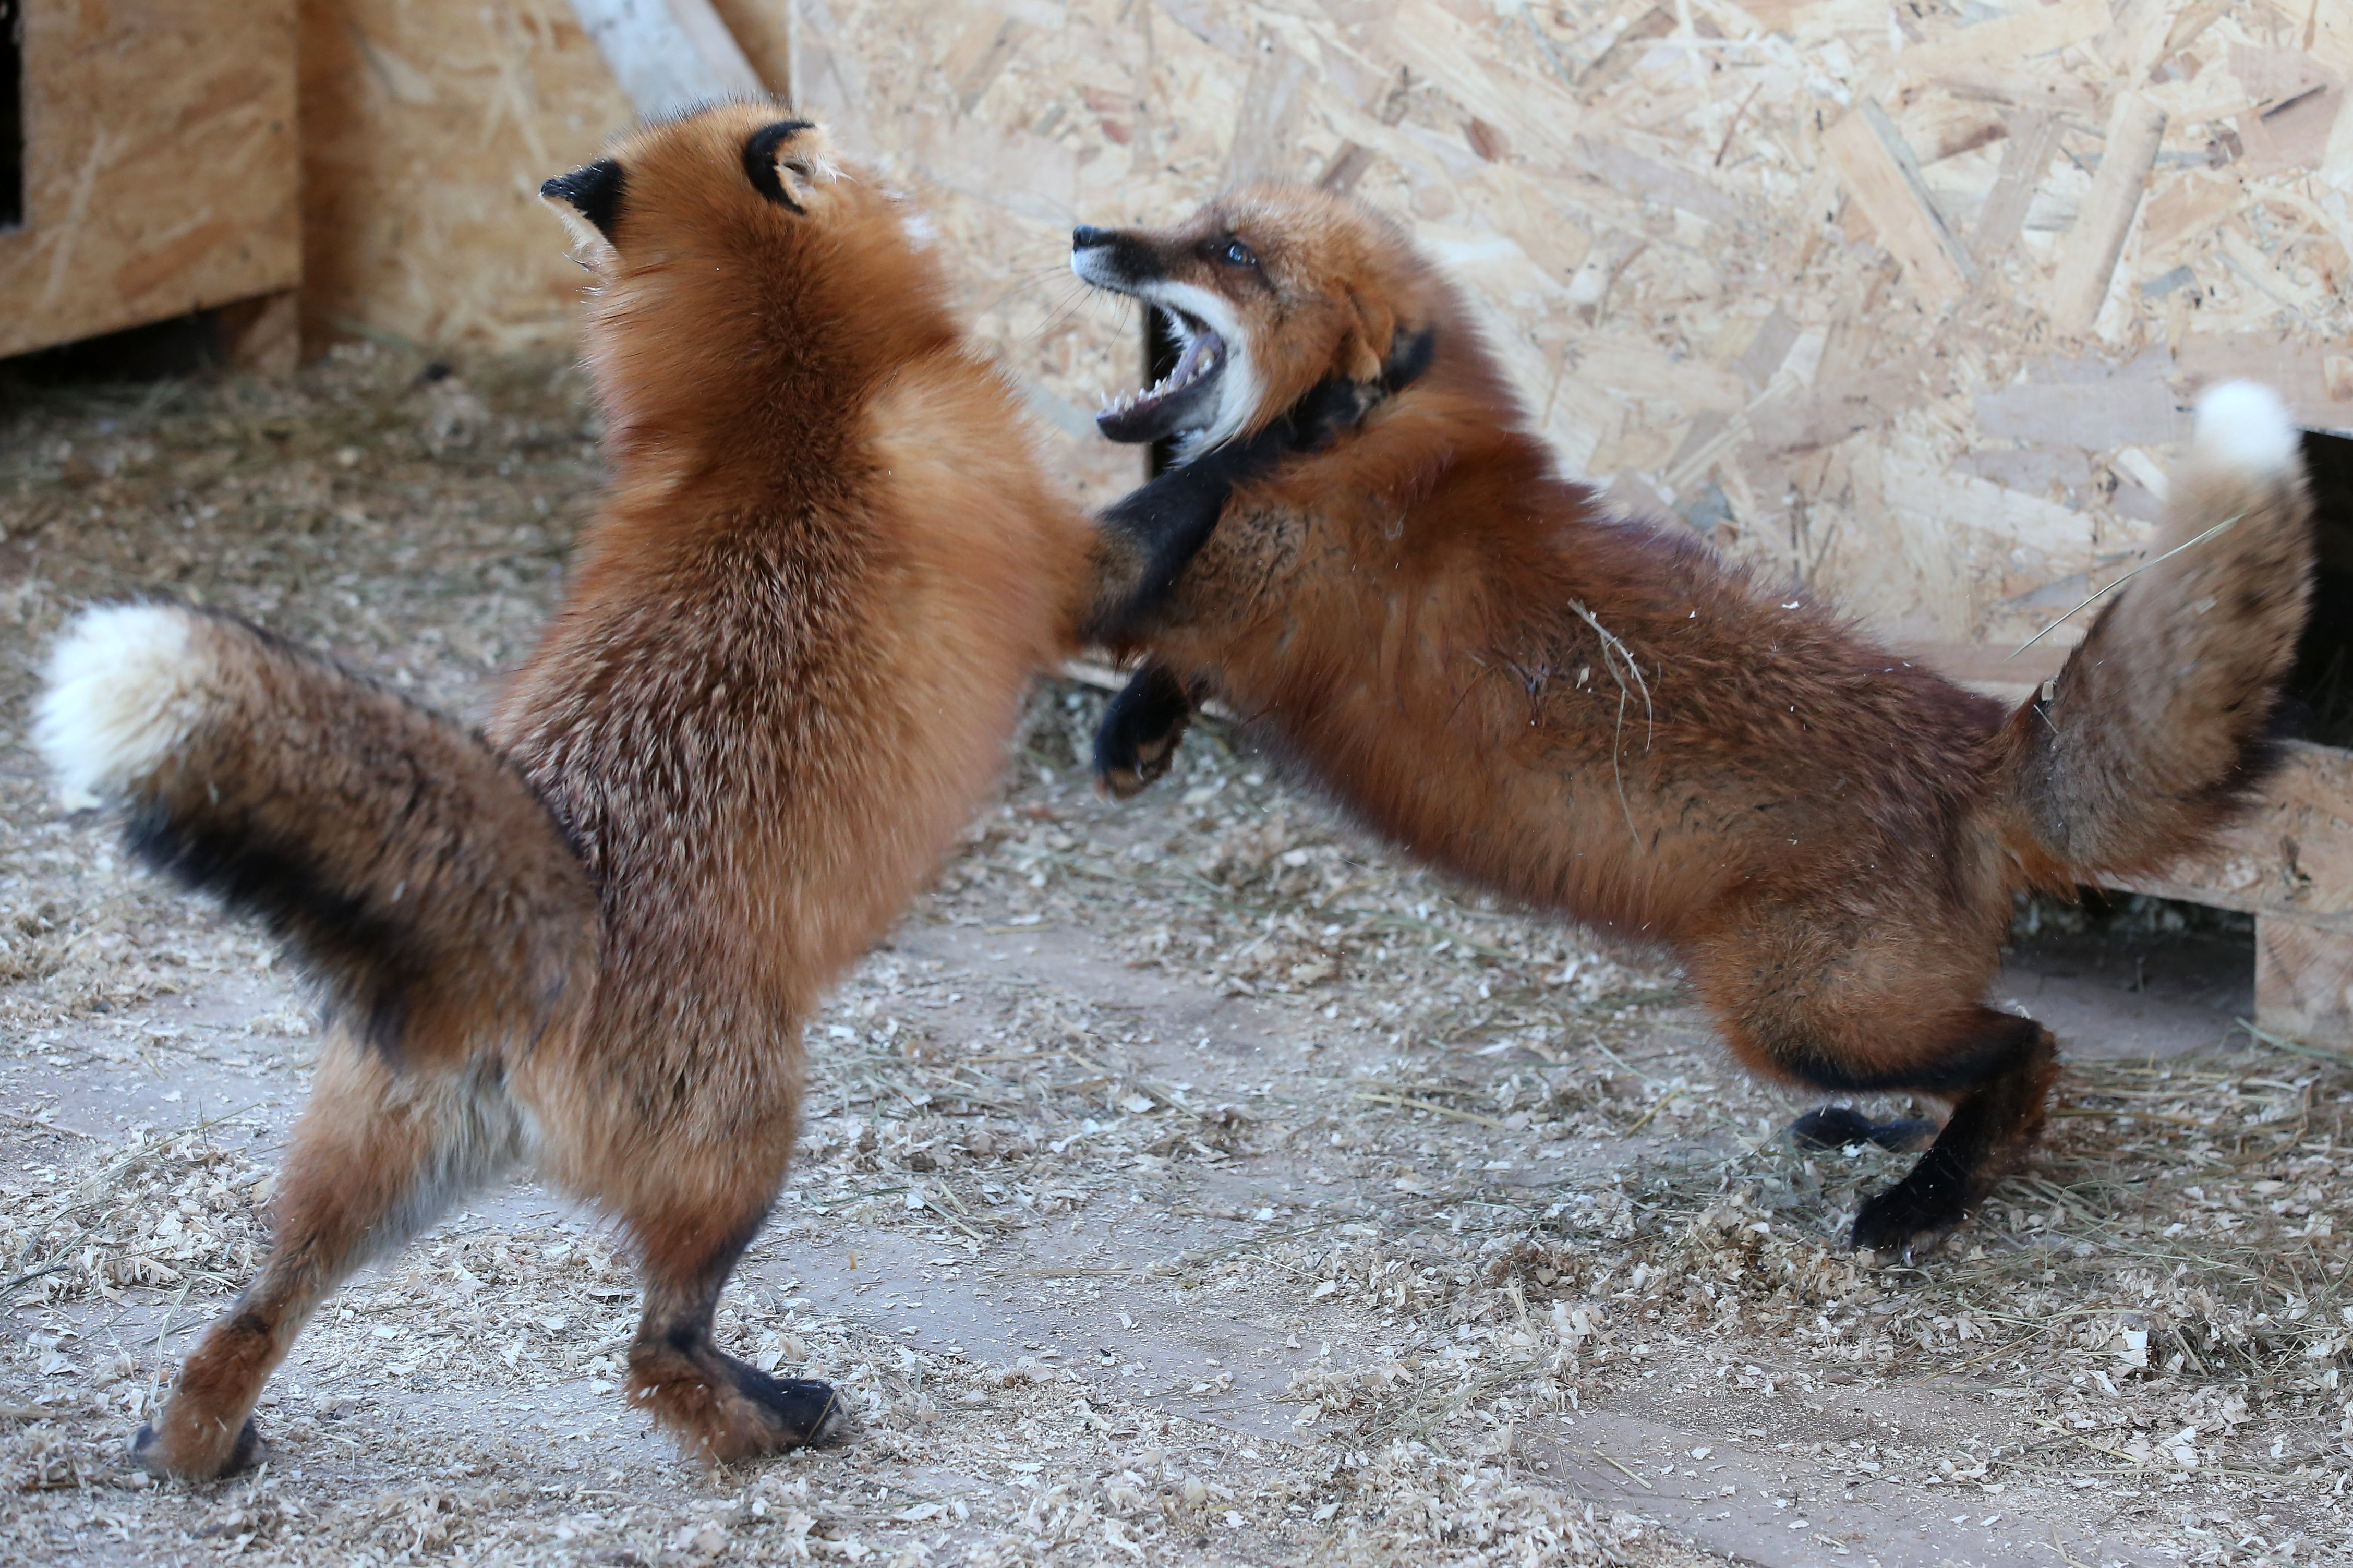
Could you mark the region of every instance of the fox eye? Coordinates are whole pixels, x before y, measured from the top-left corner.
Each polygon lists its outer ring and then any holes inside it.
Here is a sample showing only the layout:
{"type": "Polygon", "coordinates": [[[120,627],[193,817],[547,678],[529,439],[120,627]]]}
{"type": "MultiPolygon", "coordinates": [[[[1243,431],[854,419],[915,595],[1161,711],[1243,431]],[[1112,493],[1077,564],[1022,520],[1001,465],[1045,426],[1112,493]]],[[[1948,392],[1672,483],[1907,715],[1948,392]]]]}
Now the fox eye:
{"type": "Polygon", "coordinates": [[[1239,238],[1229,238],[1218,254],[1220,260],[1232,267],[1245,268],[1256,267],[1258,259],[1250,247],[1239,238]]]}

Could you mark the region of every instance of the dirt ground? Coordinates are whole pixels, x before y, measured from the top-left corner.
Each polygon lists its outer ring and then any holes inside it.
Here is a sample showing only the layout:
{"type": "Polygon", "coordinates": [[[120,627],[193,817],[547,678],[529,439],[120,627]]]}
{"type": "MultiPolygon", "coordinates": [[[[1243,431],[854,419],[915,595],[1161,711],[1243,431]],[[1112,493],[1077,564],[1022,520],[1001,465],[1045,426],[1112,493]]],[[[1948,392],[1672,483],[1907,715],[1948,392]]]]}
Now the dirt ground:
{"type": "Polygon", "coordinates": [[[1399,866],[1212,724],[1195,733],[1176,776],[1127,807],[1096,802],[1077,763],[1103,696],[1077,682],[1044,689],[960,855],[816,1024],[805,1152],[722,1314],[723,1341],[765,1366],[835,1379],[864,1422],[853,1447],[712,1473],[681,1463],[615,1391],[635,1309],[631,1270],[596,1219],[534,1185],[487,1193],[332,1302],[264,1396],[265,1467],[216,1489],[146,1485],[121,1444],[265,1246],[272,1165],[304,1090],[313,1026],[298,984],[253,933],[125,866],[102,824],[62,810],[22,742],[43,641],[90,596],[159,588],[249,615],[457,711],[475,714],[547,606],[599,474],[575,376],[548,361],[486,362],[438,377],[394,352],[357,349],[281,387],[220,380],[20,395],[0,417],[0,1560],[14,1563],[1008,1563],[2010,1564],[2353,1562],[2348,1061],[2228,1037],[2244,994],[2199,931],[2068,933],[2005,982],[2062,1029],[2070,1055],[2046,1156],[1932,1258],[1880,1268],[1838,1241],[1861,1195],[1893,1179],[1901,1155],[1804,1156],[1779,1131],[1801,1105],[1733,1073],[1665,970],[1598,953],[1577,933],[1494,910],[1399,866]]]}

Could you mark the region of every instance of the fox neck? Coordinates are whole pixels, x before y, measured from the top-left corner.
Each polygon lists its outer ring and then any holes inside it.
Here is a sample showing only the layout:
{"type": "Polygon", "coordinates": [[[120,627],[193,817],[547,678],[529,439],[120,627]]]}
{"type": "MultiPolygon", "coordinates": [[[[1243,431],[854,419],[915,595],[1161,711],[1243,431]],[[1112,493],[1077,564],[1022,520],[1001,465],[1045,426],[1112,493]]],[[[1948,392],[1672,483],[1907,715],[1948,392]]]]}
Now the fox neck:
{"type": "Polygon", "coordinates": [[[963,339],[954,321],[917,279],[906,291],[907,308],[881,319],[870,309],[831,308],[824,280],[774,286],[768,301],[651,291],[610,301],[595,321],[586,355],[605,421],[604,446],[619,489],[652,494],[692,480],[712,503],[771,510],[840,486],[856,469],[865,406],[878,385],[916,360],[963,352],[963,339]]]}

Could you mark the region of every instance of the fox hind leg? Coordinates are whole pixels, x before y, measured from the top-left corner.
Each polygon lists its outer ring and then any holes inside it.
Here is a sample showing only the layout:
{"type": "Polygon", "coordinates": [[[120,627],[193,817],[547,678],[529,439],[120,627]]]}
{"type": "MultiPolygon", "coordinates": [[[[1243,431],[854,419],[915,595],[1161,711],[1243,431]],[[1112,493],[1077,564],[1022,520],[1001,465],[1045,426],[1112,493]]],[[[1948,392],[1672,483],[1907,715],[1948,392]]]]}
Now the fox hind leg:
{"type": "Polygon", "coordinates": [[[629,1352],[628,1396],[691,1447],[715,1462],[733,1462],[801,1447],[836,1447],[854,1435],[855,1423],[831,1385],[818,1380],[776,1378],[720,1350],[712,1331],[719,1295],[766,1215],[770,1196],[702,1204],[702,1214],[681,1219],[677,1213],[639,1212],[628,1222],[643,1250],[646,1297],[640,1327],[629,1352]]]}
{"type": "Polygon", "coordinates": [[[2057,1076],[2056,1045],[2048,1030],[2031,1019],[1980,1007],[1975,1014],[1975,1046],[2001,1048],[2010,1059],[1958,1097],[1950,1119],[1906,1177],[1862,1205],[1852,1229],[1853,1246],[1880,1252],[1909,1252],[1919,1242],[1953,1228],[1989,1194],[1997,1182],[2019,1166],[2040,1136],[2045,1122],[2047,1095],[2057,1076]]]}
{"type": "Polygon", "coordinates": [[[162,1416],[133,1437],[132,1457],[153,1475],[206,1481],[247,1468],[258,1458],[260,1438],[250,1414],[268,1377],[288,1353],[305,1321],[337,1284],[363,1264],[430,1224],[453,1198],[510,1163],[519,1152],[520,1131],[494,1072],[405,1073],[376,1050],[336,1027],[330,1030],[314,1089],[295,1131],[274,1206],[275,1243],[259,1273],[185,1359],[162,1416]]]}

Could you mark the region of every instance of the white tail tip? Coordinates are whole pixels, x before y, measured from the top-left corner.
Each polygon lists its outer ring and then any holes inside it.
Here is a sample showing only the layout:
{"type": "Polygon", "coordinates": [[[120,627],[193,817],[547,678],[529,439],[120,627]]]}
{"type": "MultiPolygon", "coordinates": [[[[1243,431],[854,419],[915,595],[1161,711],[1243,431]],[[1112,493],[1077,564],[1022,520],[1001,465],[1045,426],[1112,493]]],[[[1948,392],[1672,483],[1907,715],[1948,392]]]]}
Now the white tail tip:
{"type": "Polygon", "coordinates": [[[155,604],[124,604],[87,608],[68,624],[52,650],[34,716],[33,743],[53,771],[64,803],[76,808],[122,796],[152,773],[188,734],[202,715],[208,664],[194,647],[195,617],[181,608],[155,604]]]}
{"type": "Polygon", "coordinates": [[[2198,457],[2211,464],[2265,476],[2298,472],[2301,463],[2301,430],[2280,396],[2270,388],[2253,382],[2234,381],[2213,385],[2200,395],[2196,408],[2194,447],[2198,457]]]}

